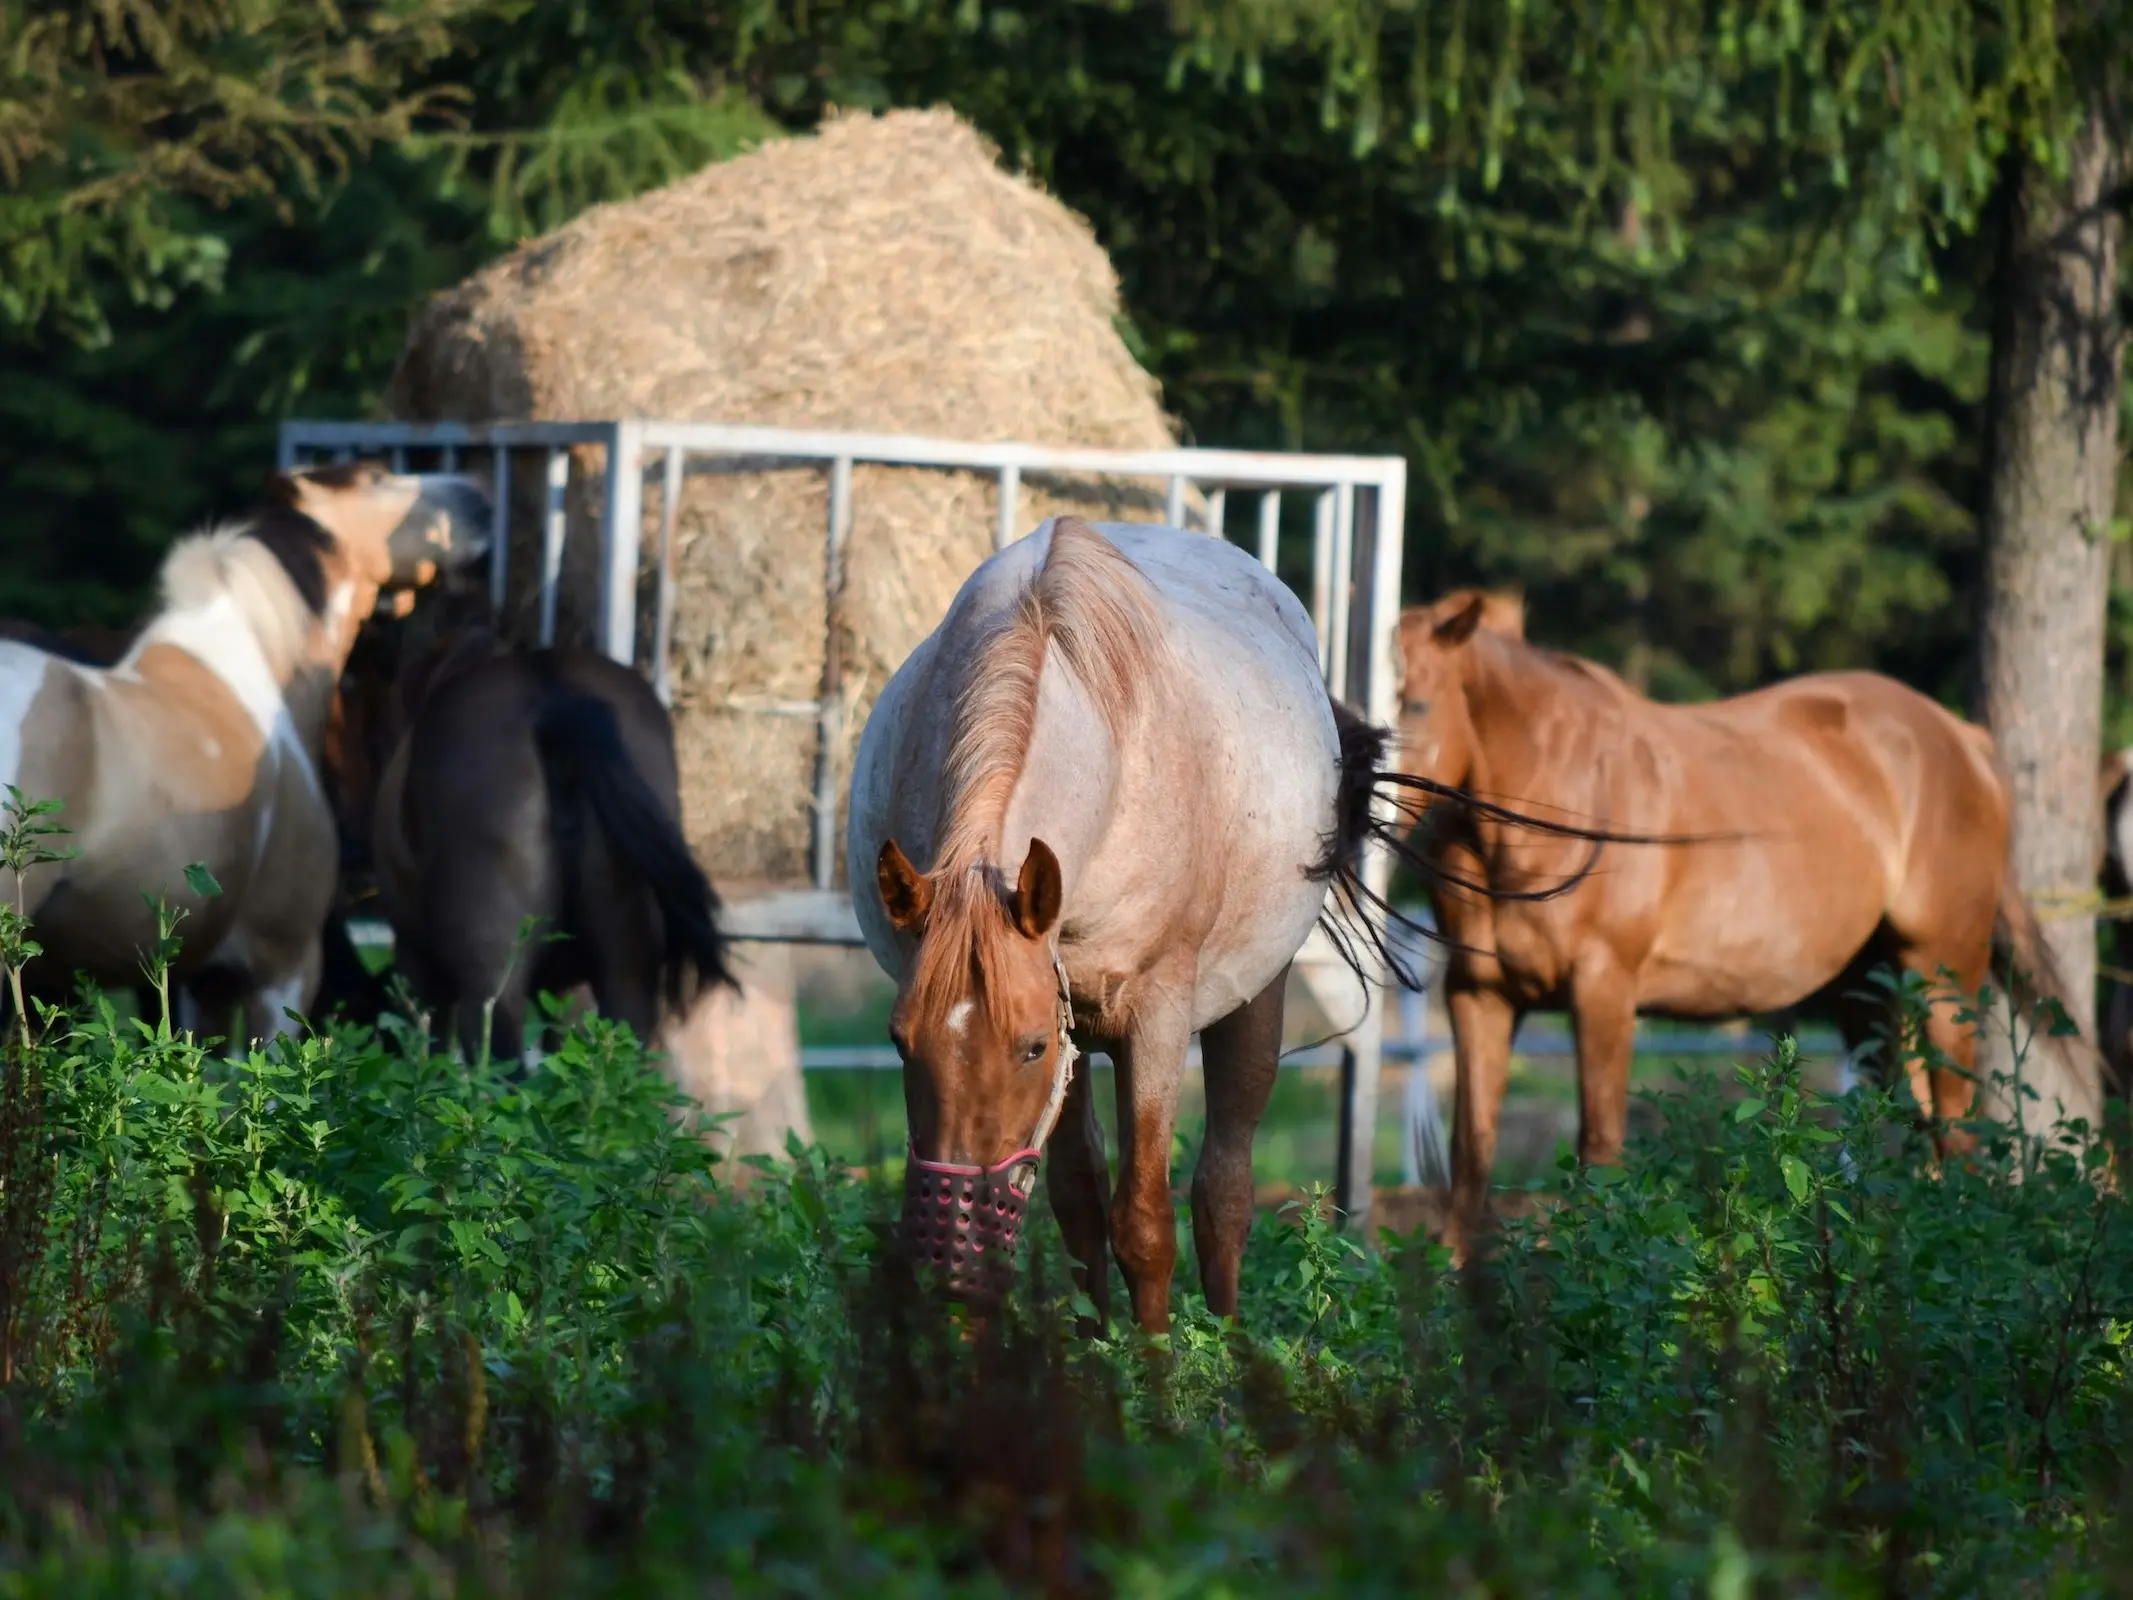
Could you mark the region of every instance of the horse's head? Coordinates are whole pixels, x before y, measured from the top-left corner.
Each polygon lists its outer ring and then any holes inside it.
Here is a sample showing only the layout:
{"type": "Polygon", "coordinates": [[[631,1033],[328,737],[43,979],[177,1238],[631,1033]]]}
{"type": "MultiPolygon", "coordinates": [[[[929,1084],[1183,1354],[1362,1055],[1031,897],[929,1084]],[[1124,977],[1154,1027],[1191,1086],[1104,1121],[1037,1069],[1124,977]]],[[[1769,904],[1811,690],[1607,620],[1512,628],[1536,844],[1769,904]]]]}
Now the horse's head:
{"type": "Polygon", "coordinates": [[[1523,639],[1523,603],[1514,595],[1460,589],[1430,605],[1409,608],[1400,616],[1395,639],[1395,664],[1400,686],[1400,768],[1409,774],[1447,785],[1465,784],[1472,770],[1474,734],[1465,689],[1473,639],[1484,630],[1515,639],[1523,639]]]}
{"type": "Polygon", "coordinates": [[[375,462],[361,461],[311,467],[277,475],[268,485],[268,505],[295,512],[323,531],[332,542],[333,564],[356,591],[343,652],[353,644],[353,628],[372,613],[380,591],[420,589],[482,557],[488,550],[492,524],[491,496],[480,479],[460,474],[395,474],[375,462]]]}
{"type": "Polygon", "coordinates": [[[890,1034],[901,1056],[910,1136],[904,1204],[905,1242],[921,1262],[942,1270],[950,1291],[971,1300],[990,1299],[1005,1287],[1043,1144],[1057,1118],[1073,1058],[1052,935],[1061,909],[1062,879],[1055,853],[1035,839],[1012,885],[988,866],[921,875],[892,839],[881,850],[876,874],[888,920],[917,947],[891,1016],[890,1034]]]}

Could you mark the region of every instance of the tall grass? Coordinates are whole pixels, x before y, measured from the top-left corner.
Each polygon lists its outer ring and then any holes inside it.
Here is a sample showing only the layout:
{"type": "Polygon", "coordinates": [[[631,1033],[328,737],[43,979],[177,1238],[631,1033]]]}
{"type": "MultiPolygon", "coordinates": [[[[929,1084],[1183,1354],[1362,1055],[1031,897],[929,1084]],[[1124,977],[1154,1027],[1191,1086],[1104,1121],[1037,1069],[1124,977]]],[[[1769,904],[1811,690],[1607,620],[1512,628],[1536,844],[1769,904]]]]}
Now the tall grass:
{"type": "Polygon", "coordinates": [[[411,1029],[315,1033],[236,1058],[90,999],[10,1039],[0,1091],[0,1595],[1196,1594],[2106,1594],[2125,1589],[2133,1250],[2126,1206],[2074,1143],[2036,1152],[1991,1131],[1978,1160],[1932,1174],[1904,1108],[1868,1089],[1831,1101],[1807,1090],[1790,1047],[1741,1069],[1738,1094],[1685,1076],[1619,1170],[1558,1173],[1548,1207],[1459,1274],[1424,1240],[1358,1245],[1311,1207],[1261,1219],[1248,1254],[1242,1325],[1215,1322],[1180,1274],[1180,1314],[1166,1338],[1075,1336],[1078,1298],[1044,1229],[1006,1311],[978,1327],[923,1294],[880,1243],[892,1200],[811,1151],[722,1173],[692,1116],[624,1032],[594,1022],[524,1079],[453,1064],[411,1029]]]}

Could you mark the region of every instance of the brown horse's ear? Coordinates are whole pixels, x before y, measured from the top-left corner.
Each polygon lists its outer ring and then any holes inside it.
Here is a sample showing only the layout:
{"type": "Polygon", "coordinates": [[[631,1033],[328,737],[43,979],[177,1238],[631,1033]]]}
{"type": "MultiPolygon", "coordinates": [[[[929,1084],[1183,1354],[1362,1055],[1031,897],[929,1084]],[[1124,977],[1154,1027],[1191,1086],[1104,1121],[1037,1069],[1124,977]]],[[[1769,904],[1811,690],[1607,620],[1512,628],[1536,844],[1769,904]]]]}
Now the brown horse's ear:
{"type": "Polygon", "coordinates": [[[895,841],[886,840],[877,860],[877,882],[882,902],[893,926],[900,931],[908,931],[923,922],[930,908],[932,891],[929,881],[914,868],[895,841]]]}
{"type": "Polygon", "coordinates": [[[1455,648],[1464,644],[1470,639],[1482,622],[1489,602],[1486,596],[1477,592],[1468,592],[1458,607],[1435,624],[1433,632],[1437,644],[1449,648],[1455,648]]]}
{"type": "Polygon", "coordinates": [[[1484,608],[1481,624],[1487,630],[1521,642],[1525,639],[1525,613],[1522,593],[1516,590],[1499,590],[1484,594],[1484,608]]]}
{"type": "Polygon", "coordinates": [[[1041,840],[1033,838],[1019,876],[1011,912],[1015,925],[1026,938],[1039,939],[1048,934],[1059,915],[1063,896],[1061,873],[1056,856],[1041,840]]]}

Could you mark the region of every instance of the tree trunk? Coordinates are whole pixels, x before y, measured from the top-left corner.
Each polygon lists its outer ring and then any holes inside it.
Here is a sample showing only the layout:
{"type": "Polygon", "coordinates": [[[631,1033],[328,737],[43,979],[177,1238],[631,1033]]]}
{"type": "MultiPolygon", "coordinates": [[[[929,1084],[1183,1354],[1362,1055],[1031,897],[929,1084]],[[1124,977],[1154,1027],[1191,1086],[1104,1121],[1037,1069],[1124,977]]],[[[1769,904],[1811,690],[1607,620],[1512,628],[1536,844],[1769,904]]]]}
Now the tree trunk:
{"type": "MultiPolygon", "coordinates": [[[[2101,110],[2092,110],[2074,141],[2065,179],[2025,160],[2011,176],[1995,292],[1988,470],[1983,509],[1985,568],[1980,659],[1981,708],[2012,788],[2015,880],[2044,916],[2056,982],[2069,1012],[2086,1032],[2094,1032],[2095,936],[2091,917],[2065,915],[2065,902],[2094,888],[2110,526],[2117,472],[2123,334],[2117,311],[2121,224],[2110,203],[2121,155],[2101,110]]],[[[2084,1093],[2068,1111],[2093,1117],[2098,1106],[2084,1093]]]]}

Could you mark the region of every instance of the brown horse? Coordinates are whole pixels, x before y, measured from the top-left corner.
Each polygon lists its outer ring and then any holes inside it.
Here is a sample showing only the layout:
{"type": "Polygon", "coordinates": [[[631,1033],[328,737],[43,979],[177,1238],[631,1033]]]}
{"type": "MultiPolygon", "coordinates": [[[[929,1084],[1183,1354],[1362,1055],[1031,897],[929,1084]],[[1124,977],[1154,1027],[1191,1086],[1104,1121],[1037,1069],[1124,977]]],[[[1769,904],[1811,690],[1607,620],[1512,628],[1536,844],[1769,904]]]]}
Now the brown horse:
{"type": "MultiPolygon", "coordinates": [[[[1511,1045],[1521,1016],[1538,1007],[1566,1007],[1575,1026],[1583,1161],[1615,1161],[1624,1141],[1636,1014],[1715,1019],[1825,1002],[1855,1047],[1887,1022],[1886,1010],[1859,997],[1869,970],[1884,963],[1973,992],[1987,979],[1998,932],[2028,974],[2046,974],[2033,916],[2009,883],[2010,804],[1987,736],[1913,691],[1872,673],[1816,674],[1715,704],[1666,707],[1640,696],[1606,669],[1526,643],[1518,600],[1464,591],[1402,614],[1397,637],[1404,770],[1533,812],[1671,840],[1665,845],[1619,847],[1551,836],[1451,802],[1423,803],[1417,837],[1440,877],[1438,920],[1451,947],[1446,986],[1457,1060],[1453,1214],[1456,1245],[1485,1202],[1511,1045]]],[[[1976,1037],[1944,990],[1926,1030],[1949,1067],[1929,1073],[1919,1058],[1904,1063],[1915,1095],[1942,1131],[1971,1106],[1976,1037]]]]}
{"type": "Polygon", "coordinates": [[[421,584],[482,552],[488,525],[487,491],[471,477],[394,475],[365,462],[276,476],[261,507],[243,522],[179,541],[164,564],[163,605],[115,666],[100,669],[14,641],[0,643],[0,775],[33,797],[61,799],[77,856],[0,878],[0,895],[22,895],[45,951],[30,972],[32,986],[51,994],[76,970],[102,982],[131,983],[155,930],[142,891],[163,895],[187,913],[175,977],[196,996],[241,998],[251,1038],[286,1031],[285,1012],[309,1006],[320,977],[321,936],[337,881],[332,818],[317,770],[328,709],[347,650],[383,588],[421,584]],[[211,898],[194,893],[180,875],[191,862],[204,862],[222,888],[211,898]]]}
{"type": "Polygon", "coordinates": [[[481,627],[447,635],[403,663],[393,685],[393,749],[382,767],[373,810],[373,858],[399,964],[417,995],[438,1013],[470,1060],[498,1044],[519,1055],[529,994],[588,986],[603,1015],[627,1023],[645,1043],[698,983],[732,983],[718,922],[719,902],[681,832],[678,775],[671,718],[641,676],[599,654],[570,650],[499,653],[493,634],[481,627]],[[522,951],[517,942],[529,918],[556,936],[522,951]]]}
{"type": "Polygon", "coordinates": [[[906,1246],[945,1269],[948,1287],[979,1303],[1001,1291],[1045,1143],[1058,1130],[1048,1192],[1084,1291],[1108,1315],[1107,1245],[1118,1255],[1142,1327],[1165,1329],[1176,1249],[1169,1160],[1189,1040],[1200,1031],[1208,1119],[1191,1196],[1202,1286],[1217,1315],[1236,1314],[1241,1256],[1254,1212],[1250,1145],[1277,1071],[1286,971],[1325,906],[1329,881],[1349,886],[1385,739],[1338,709],[1320,677],[1314,629],[1295,596],[1240,548],[1176,529],[1060,518],[990,558],[967,580],[944,620],[887,682],[863,732],[853,773],[846,853],[856,910],[871,952],[899,986],[890,1033],[901,1055],[910,1137],[904,1216],[906,1246]],[[1078,1038],[1116,1062],[1123,1172],[1106,1216],[1106,1156],[1086,1076],[1073,1072],[1078,1038]]]}

